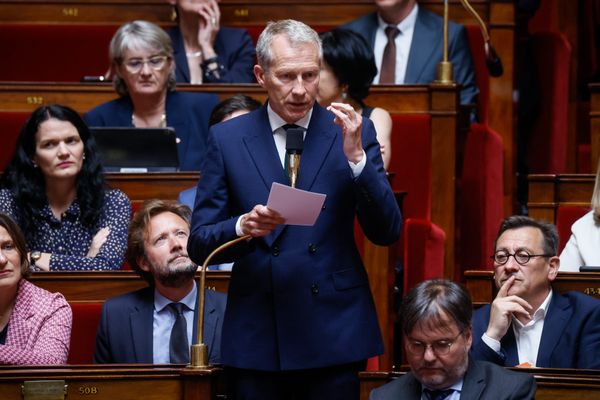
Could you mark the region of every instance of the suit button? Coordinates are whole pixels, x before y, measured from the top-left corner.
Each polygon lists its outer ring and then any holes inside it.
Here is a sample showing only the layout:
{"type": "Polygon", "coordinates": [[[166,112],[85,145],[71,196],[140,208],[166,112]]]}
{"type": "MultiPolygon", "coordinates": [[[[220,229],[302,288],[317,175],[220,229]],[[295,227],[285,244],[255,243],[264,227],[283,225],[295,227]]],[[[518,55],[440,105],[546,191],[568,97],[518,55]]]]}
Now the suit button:
{"type": "Polygon", "coordinates": [[[308,245],[308,249],[309,253],[314,254],[312,253],[316,253],[317,249],[317,247],[312,243],[308,245]]]}
{"type": "Polygon", "coordinates": [[[311,292],[316,295],[317,294],[319,293],[319,288],[317,284],[313,284],[311,287],[311,292]]]}
{"type": "Polygon", "coordinates": [[[272,255],[274,256],[278,256],[279,254],[279,247],[275,245],[275,246],[272,247],[272,255]]]}

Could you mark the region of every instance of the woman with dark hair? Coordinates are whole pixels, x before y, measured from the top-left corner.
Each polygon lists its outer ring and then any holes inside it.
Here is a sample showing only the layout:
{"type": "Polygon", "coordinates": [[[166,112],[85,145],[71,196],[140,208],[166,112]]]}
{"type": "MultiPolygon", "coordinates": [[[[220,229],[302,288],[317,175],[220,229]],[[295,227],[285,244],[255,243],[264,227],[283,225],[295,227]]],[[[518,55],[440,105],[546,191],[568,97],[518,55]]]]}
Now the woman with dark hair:
{"type": "Polygon", "coordinates": [[[34,285],[26,280],[30,273],[26,244],[23,234],[15,222],[7,215],[0,213],[0,365],[45,365],[66,363],[69,349],[72,321],[71,308],[60,293],[51,293],[34,285]]]}
{"type": "Polygon", "coordinates": [[[254,79],[253,71],[255,56],[254,48],[251,37],[245,29],[224,27],[220,25],[221,15],[217,0],[167,0],[173,7],[175,18],[179,25],[168,30],[169,35],[173,43],[176,66],[176,72],[177,82],[183,82],[195,84],[208,83],[252,83],[254,79]]]}
{"type": "Polygon", "coordinates": [[[318,101],[324,108],[335,102],[341,102],[350,104],[359,113],[364,117],[371,119],[374,124],[380,146],[385,169],[387,170],[391,157],[391,136],[392,122],[390,114],[386,110],[379,108],[372,108],[365,105],[364,100],[367,96],[373,79],[377,73],[377,69],[372,51],[362,36],[352,31],[337,28],[321,34],[323,57],[319,84],[318,101]]]}
{"type": "Polygon", "coordinates": [[[180,170],[187,171],[197,171],[206,149],[209,115],[219,100],[216,94],[175,92],[175,67],[173,49],[170,38],[164,30],[151,22],[143,21],[132,21],[121,26],[111,40],[109,54],[112,63],[113,83],[120,98],[100,105],[89,111],[84,118],[89,127],[122,127],[155,128],[173,127],[179,141],[178,150],[180,170]]]}
{"type": "Polygon", "coordinates": [[[127,229],[131,213],[131,205],[127,196],[118,190],[106,190],[104,178],[95,141],[86,125],[78,114],[67,106],[51,105],[37,108],[25,123],[17,140],[15,152],[0,181],[0,211],[7,213],[20,225],[27,239],[33,269],[50,270],[97,270],[120,269],[126,248],[127,229]]]}

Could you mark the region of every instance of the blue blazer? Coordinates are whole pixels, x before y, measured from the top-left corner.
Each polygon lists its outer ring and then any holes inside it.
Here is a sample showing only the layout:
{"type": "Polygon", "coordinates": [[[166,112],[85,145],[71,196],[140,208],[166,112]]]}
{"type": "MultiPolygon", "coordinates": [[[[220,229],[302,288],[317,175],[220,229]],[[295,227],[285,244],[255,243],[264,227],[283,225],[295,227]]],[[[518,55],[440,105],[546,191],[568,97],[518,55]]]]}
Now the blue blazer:
{"type": "MultiPolygon", "coordinates": [[[[409,54],[405,79],[405,84],[429,84],[435,80],[437,64],[442,60],[443,52],[443,18],[436,14],[431,12],[420,6],[418,12],[409,54]]],[[[460,100],[461,104],[475,104],[477,95],[479,91],[476,85],[474,68],[465,28],[460,24],[449,22],[449,58],[453,65],[454,80],[462,85],[460,100]]],[[[377,13],[371,13],[347,24],[342,27],[352,30],[362,35],[373,48],[378,24],[377,13]]]]}
{"type": "MultiPolygon", "coordinates": [[[[176,92],[167,93],[166,110],[167,125],[174,128],[177,136],[180,140],[178,147],[179,162],[181,171],[198,171],[205,152],[208,132],[210,115],[213,109],[220,100],[216,94],[176,92]]],[[[132,122],[133,105],[130,98],[126,96],[108,102],[95,107],[84,115],[84,119],[89,127],[133,127],[132,122]]]]}
{"type": "MultiPolygon", "coordinates": [[[[96,345],[94,357],[94,363],[153,363],[153,323],[154,287],[147,287],[137,291],[111,298],[104,303],[96,338],[96,345]]],[[[224,312],[226,307],[226,294],[210,290],[205,290],[204,342],[208,347],[210,364],[216,364],[220,363],[221,332],[224,312]]],[[[193,337],[195,342],[197,331],[197,312],[194,317],[193,337]]]]}
{"type": "MultiPolygon", "coordinates": [[[[472,400],[533,400],[536,392],[536,384],[533,376],[527,373],[508,370],[488,362],[478,361],[470,358],[468,368],[465,374],[460,398],[472,400]]],[[[401,377],[371,391],[369,400],[421,400],[422,385],[411,371],[401,377]]]]}
{"type": "MultiPolygon", "coordinates": [[[[328,195],[314,227],[280,225],[270,235],[239,244],[229,249],[214,263],[235,261],[230,281],[227,310],[223,327],[222,359],[225,365],[241,368],[271,371],[316,368],[358,361],[383,352],[382,342],[367,275],[354,241],[354,221],[356,215],[369,239],[380,245],[389,245],[398,239],[401,227],[401,215],[386,177],[373,125],[368,119],[363,120],[362,140],[367,157],[366,165],[360,176],[354,179],[343,151],[341,129],[333,123],[334,115],[315,103],[305,140],[297,184],[297,188],[328,195]]],[[[266,204],[272,182],[288,184],[277,151],[268,119],[267,109],[264,105],[258,110],[211,127],[207,156],[203,164],[193,216],[188,251],[194,261],[202,261],[216,247],[237,237],[235,227],[238,217],[258,204],[266,204]]]]}
{"type": "MultiPolygon", "coordinates": [[[[600,369],[600,302],[596,299],[578,292],[568,292],[562,295],[554,290],[545,320],[536,363],[536,367],[554,368],[600,369]]],[[[488,326],[491,306],[487,305],[475,311],[473,318],[473,345],[471,349],[471,355],[477,359],[490,361],[499,365],[512,366],[519,364],[517,346],[512,326],[508,329],[507,333],[501,341],[501,355],[499,355],[485,344],[481,339],[488,326]]]]}
{"type": "MultiPolygon", "coordinates": [[[[221,27],[215,39],[214,49],[217,54],[218,62],[225,68],[221,73],[221,80],[217,83],[250,83],[254,82],[254,77],[253,68],[255,61],[255,50],[251,37],[245,29],[235,28],[221,27]]],[[[172,41],[176,66],[176,78],[177,82],[186,83],[190,83],[190,74],[182,35],[179,27],[174,27],[167,31],[172,41]]]]}

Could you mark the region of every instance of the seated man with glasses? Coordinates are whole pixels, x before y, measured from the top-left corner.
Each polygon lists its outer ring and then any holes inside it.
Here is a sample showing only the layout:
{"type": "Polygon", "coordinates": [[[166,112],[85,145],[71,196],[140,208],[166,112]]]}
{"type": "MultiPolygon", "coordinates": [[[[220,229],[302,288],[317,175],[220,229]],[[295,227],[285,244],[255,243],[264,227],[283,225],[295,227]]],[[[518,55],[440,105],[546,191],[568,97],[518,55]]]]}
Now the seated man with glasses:
{"type": "Polygon", "coordinates": [[[456,283],[446,280],[431,280],[420,283],[404,298],[400,313],[402,325],[404,348],[411,371],[402,377],[372,391],[370,395],[370,400],[450,400],[467,399],[471,400],[534,399],[536,385],[532,376],[526,373],[513,372],[488,362],[476,361],[468,356],[472,341],[471,317],[472,313],[472,303],[468,292],[456,283]]]}
{"type": "Polygon", "coordinates": [[[471,355],[476,359],[490,361],[500,365],[557,368],[600,369],[600,301],[578,292],[559,293],[552,289],[551,283],[556,278],[560,262],[557,255],[558,235],[553,225],[522,216],[512,216],[502,222],[495,242],[494,265],[494,278],[498,293],[492,304],[478,309],[473,315],[473,344],[471,355]]]}

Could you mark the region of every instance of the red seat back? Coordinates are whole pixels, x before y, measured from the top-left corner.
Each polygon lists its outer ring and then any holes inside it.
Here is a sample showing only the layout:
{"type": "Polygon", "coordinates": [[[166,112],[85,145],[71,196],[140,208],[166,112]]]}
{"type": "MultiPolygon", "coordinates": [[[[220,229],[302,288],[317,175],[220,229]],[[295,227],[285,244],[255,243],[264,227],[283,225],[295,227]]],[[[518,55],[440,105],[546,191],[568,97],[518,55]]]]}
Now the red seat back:
{"type": "Polygon", "coordinates": [[[419,283],[425,280],[444,277],[444,272],[445,242],[446,236],[444,232],[441,228],[427,220],[409,218],[404,221],[403,233],[404,237],[404,294],[419,283]]]}
{"type": "Polygon", "coordinates": [[[577,220],[585,215],[590,210],[589,207],[571,206],[558,206],[556,213],[556,225],[559,236],[559,246],[558,253],[560,254],[564,248],[571,234],[571,227],[577,220]]]}
{"type": "Polygon", "coordinates": [[[460,268],[457,268],[455,279],[458,281],[462,280],[464,271],[468,269],[477,269],[483,267],[489,270],[493,270],[493,264],[490,257],[492,253],[494,240],[503,217],[503,145],[501,136],[485,125],[479,124],[472,124],[465,146],[464,158],[460,188],[460,217],[459,221],[460,237],[459,246],[460,268]]]}
{"type": "Polygon", "coordinates": [[[430,115],[392,115],[393,127],[391,141],[391,148],[392,154],[388,171],[395,173],[392,183],[393,191],[403,191],[407,192],[403,207],[405,218],[421,218],[429,220],[431,212],[431,121],[430,115]]]}
{"type": "Polygon", "coordinates": [[[489,111],[490,78],[485,59],[485,53],[483,36],[478,25],[465,25],[470,49],[474,65],[477,86],[480,92],[478,96],[477,107],[478,121],[481,123],[488,123],[489,111]]]}
{"type": "Polygon", "coordinates": [[[0,132],[2,136],[2,144],[0,147],[0,171],[5,169],[13,154],[15,149],[16,141],[22,127],[30,114],[29,112],[0,112],[0,132]]]}
{"type": "Polygon", "coordinates": [[[564,35],[557,32],[537,32],[531,36],[532,44],[534,51],[533,58],[536,64],[536,73],[540,82],[540,110],[539,115],[534,123],[529,142],[529,173],[541,173],[558,174],[566,172],[567,150],[567,134],[569,87],[569,79],[571,55],[571,47],[564,35]]]}
{"type": "Polygon", "coordinates": [[[59,82],[78,82],[85,75],[103,76],[109,68],[108,48],[110,40],[117,29],[119,25],[45,25],[23,24],[2,24],[0,28],[0,52],[4,61],[0,65],[0,81],[36,81],[59,82]]]}
{"type": "Polygon", "coordinates": [[[71,335],[70,349],[67,364],[92,364],[95,347],[96,335],[100,320],[101,315],[102,303],[72,303],[71,306],[73,314],[73,323],[71,335]]]}

